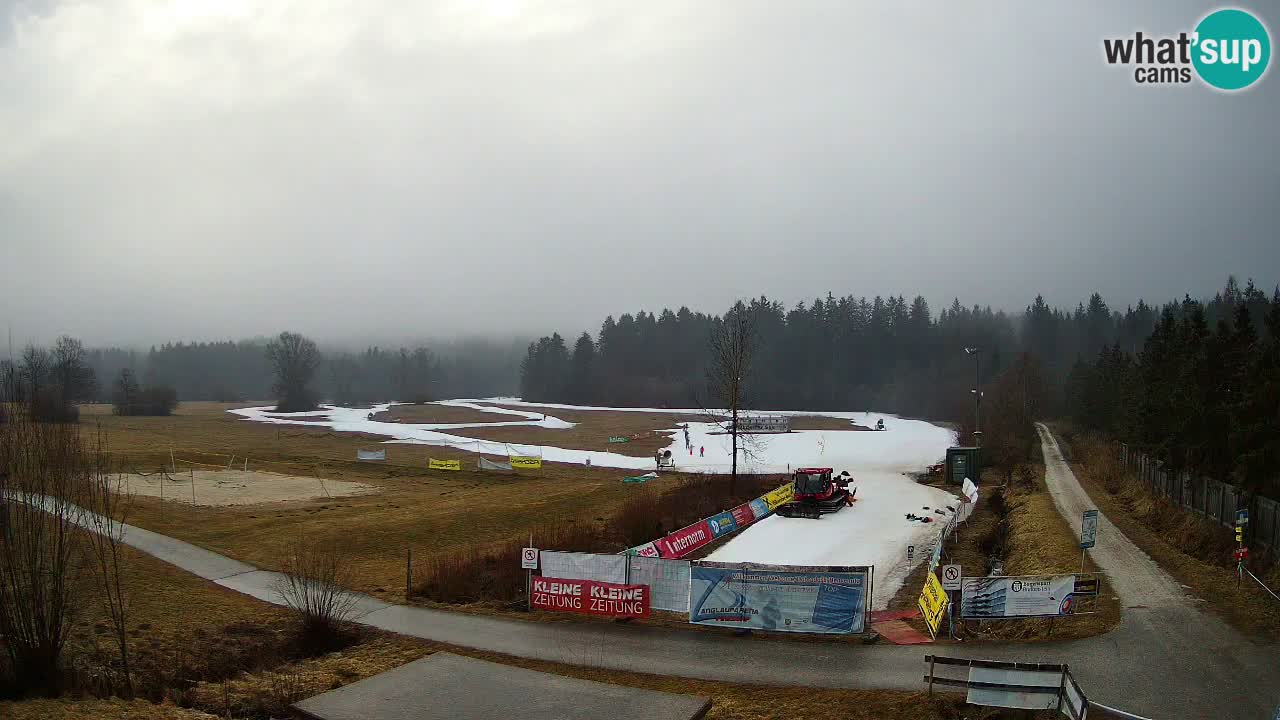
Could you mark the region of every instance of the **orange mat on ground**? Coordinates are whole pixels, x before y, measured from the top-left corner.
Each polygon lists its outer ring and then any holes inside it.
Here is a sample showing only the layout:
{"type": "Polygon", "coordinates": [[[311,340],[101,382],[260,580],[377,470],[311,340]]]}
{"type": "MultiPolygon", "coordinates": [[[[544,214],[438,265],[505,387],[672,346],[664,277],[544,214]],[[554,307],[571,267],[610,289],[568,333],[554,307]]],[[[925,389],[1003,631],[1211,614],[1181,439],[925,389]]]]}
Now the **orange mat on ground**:
{"type": "Polygon", "coordinates": [[[902,620],[889,620],[884,622],[872,624],[872,628],[886,640],[897,645],[911,645],[928,644],[932,642],[929,636],[923,634],[910,626],[902,620]]]}
{"type": "Polygon", "coordinates": [[[921,615],[918,607],[904,610],[895,610],[873,611],[871,614],[871,621],[873,624],[887,621],[917,618],[921,615]]]}

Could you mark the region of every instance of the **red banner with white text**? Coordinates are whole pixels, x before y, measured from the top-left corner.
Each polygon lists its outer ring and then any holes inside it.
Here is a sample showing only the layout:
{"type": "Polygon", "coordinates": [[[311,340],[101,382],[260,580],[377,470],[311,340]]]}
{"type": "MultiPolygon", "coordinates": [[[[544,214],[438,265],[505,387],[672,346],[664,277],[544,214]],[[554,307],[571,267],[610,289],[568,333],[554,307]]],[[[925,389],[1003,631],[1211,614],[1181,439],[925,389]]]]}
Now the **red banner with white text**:
{"type": "Polygon", "coordinates": [[[530,604],[533,609],[615,617],[646,618],[650,613],[649,587],[644,585],[626,585],[587,580],[571,580],[541,577],[533,577],[530,604]]]}
{"type": "Polygon", "coordinates": [[[706,520],[702,520],[697,523],[676,531],[653,542],[659,549],[660,557],[667,559],[678,559],[709,543],[715,538],[706,520]]]}

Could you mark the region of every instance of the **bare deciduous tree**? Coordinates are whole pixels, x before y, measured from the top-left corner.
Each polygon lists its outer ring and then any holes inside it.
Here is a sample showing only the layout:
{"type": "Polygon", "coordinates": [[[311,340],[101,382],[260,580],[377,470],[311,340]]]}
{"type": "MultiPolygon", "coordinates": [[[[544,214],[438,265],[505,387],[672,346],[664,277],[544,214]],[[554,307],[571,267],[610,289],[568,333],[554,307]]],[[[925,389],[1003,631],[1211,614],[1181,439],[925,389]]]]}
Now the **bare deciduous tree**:
{"type": "Polygon", "coordinates": [[[84,569],[76,544],[83,510],[73,502],[79,499],[80,461],[76,426],[35,422],[26,412],[16,416],[0,427],[0,607],[0,631],[10,670],[20,688],[55,690],[60,682],[59,660],[79,607],[73,590],[84,569]]]}
{"type": "Polygon", "coordinates": [[[283,577],[276,588],[287,605],[299,615],[305,637],[319,642],[333,637],[343,626],[354,608],[356,596],[344,589],[350,578],[351,557],[338,542],[316,542],[300,535],[288,546],[282,568],[283,577]]]}
{"type": "Polygon", "coordinates": [[[125,677],[124,691],[131,691],[127,639],[124,630],[128,608],[120,573],[125,560],[120,552],[124,528],[118,522],[123,514],[122,500],[114,494],[102,437],[87,447],[76,424],[37,422],[26,408],[19,409],[8,422],[0,425],[0,633],[9,671],[20,688],[29,691],[57,691],[61,680],[60,658],[72,627],[92,595],[83,592],[85,581],[96,575],[115,633],[125,677]],[[95,536],[94,530],[106,531],[105,537],[95,536]],[[116,518],[114,525],[101,518],[116,518]]]}
{"type": "Polygon", "coordinates": [[[86,533],[85,550],[94,572],[101,594],[100,600],[109,621],[121,663],[122,687],[126,697],[132,697],[133,691],[127,625],[130,608],[130,599],[122,581],[122,572],[126,561],[123,553],[125,521],[131,501],[130,497],[120,492],[119,484],[111,480],[103,437],[99,435],[87,458],[87,476],[82,497],[87,511],[86,519],[92,532],[86,533]]]}
{"type": "Polygon", "coordinates": [[[727,413],[726,430],[730,435],[732,455],[730,493],[736,492],[739,450],[745,450],[739,431],[739,418],[747,406],[747,393],[757,341],[756,320],[753,312],[739,300],[713,327],[710,342],[710,355],[707,373],[708,391],[713,402],[727,413]]]}
{"type": "Polygon", "coordinates": [[[277,410],[284,412],[306,411],[315,408],[315,398],[309,386],[321,362],[321,355],[314,341],[296,333],[283,332],[267,346],[267,357],[277,377],[273,389],[277,396],[277,410]]]}
{"type": "Polygon", "coordinates": [[[60,404],[65,408],[92,398],[97,386],[94,370],[89,366],[87,354],[80,340],[65,335],[58,338],[52,350],[51,378],[60,393],[60,404]]]}

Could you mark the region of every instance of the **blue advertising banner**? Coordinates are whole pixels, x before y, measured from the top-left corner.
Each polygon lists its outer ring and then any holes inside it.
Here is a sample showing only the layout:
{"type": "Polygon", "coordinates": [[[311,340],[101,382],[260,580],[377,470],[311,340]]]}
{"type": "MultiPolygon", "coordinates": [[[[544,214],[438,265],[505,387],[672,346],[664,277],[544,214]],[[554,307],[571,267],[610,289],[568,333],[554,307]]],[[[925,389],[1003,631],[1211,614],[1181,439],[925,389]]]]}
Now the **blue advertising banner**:
{"type": "Polygon", "coordinates": [[[732,533],[737,529],[736,523],[731,513],[726,511],[707,519],[707,522],[711,529],[714,536],[718,537],[732,533]]]}
{"type": "Polygon", "coordinates": [[[765,502],[760,499],[755,499],[750,502],[751,509],[757,520],[762,518],[769,514],[769,510],[765,502]]]}
{"type": "Polygon", "coordinates": [[[810,567],[700,562],[693,565],[690,578],[690,622],[694,624],[785,632],[832,634],[860,633],[864,631],[867,594],[871,569],[864,567],[810,567]]]}

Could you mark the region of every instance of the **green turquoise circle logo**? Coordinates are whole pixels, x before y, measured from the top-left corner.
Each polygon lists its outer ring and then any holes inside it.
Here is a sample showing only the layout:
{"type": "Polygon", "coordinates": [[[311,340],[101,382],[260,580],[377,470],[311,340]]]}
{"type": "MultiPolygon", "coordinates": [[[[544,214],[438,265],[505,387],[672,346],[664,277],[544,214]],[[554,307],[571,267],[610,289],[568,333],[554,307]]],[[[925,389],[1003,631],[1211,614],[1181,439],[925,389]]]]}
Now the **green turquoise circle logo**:
{"type": "Polygon", "coordinates": [[[1224,9],[1213,12],[1202,19],[1195,29],[1193,57],[1193,64],[1201,79],[1212,87],[1229,91],[1243,89],[1253,84],[1265,73],[1270,57],[1270,38],[1265,26],[1253,14],[1237,9],[1224,9]]]}

